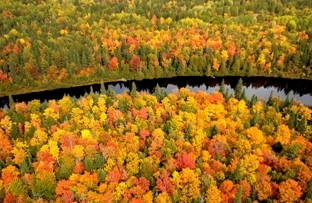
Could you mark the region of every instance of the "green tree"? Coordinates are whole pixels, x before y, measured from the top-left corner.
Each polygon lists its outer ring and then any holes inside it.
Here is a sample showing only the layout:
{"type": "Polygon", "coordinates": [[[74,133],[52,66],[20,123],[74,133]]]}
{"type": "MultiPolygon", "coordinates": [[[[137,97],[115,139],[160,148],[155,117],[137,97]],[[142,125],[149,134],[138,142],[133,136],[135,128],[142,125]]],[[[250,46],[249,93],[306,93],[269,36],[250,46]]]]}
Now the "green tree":
{"type": "Polygon", "coordinates": [[[219,92],[223,94],[224,96],[225,92],[225,83],[223,78],[220,86],[219,91],[219,92]]]}
{"type": "Polygon", "coordinates": [[[107,93],[106,91],[107,96],[114,100],[116,96],[116,92],[110,87],[112,86],[108,86],[107,93]]]}
{"type": "Polygon", "coordinates": [[[241,98],[243,86],[243,82],[242,78],[240,78],[235,88],[234,94],[236,99],[240,100],[241,98]]]}
{"type": "Polygon", "coordinates": [[[65,165],[63,164],[61,164],[60,167],[58,167],[55,171],[56,177],[58,180],[63,179],[67,179],[69,178],[71,174],[71,170],[67,169],[65,165]]]}
{"type": "Polygon", "coordinates": [[[132,84],[130,94],[131,97],[134,98],[138,97],[137,88],[135,83],[133,81],[132,84]]]}
{"type": "Polygon", "coordinates": [[[105,182],[106,174],[104,170],[102,169],[98,169],[97,174],[98,174],[98,178],[99,182],[105,182]]]}
{"type": "Polygon", "coordinates": [[[241,203],[242,202],[241,198],[242,200],[242,185],[240,185],[235,197],[234,202],[235,203],[241,203]]]}
{"type": "Polygon", "coordinates": [[[9,94],[9,106],[10,110],[14,111],[15,103],[11,94],[9,94]]]}
{"type": "Polygon", "coordinates": [[[164,98],[168,95],[167,94],[164,88],[160,88],[160,86],[158,84],[158,82],[155,88],[154,94],[159,102],[164,98]]]}
{"type": "Polygon", "coordinates": [[[100,90],[101,94],[106,94],[107,93],[105,88],[103,80],[101,78],[101,85],[100,90]]]}

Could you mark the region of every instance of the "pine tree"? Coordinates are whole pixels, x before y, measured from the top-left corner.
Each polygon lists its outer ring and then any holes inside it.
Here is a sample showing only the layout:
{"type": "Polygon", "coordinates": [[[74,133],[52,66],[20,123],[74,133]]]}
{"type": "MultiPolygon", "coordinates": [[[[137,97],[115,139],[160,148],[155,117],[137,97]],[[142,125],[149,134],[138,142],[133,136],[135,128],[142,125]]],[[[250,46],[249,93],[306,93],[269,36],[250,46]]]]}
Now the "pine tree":
{"type": "Polygon", "coordinates": [[[224,87],[225,83],[223,78],[222,80],[219,91],[221,93],[224,95],[225,93],[225,85],[224,87]]]}
{"type": "Polygon", "coordinates": [[[10,134],[10,138],[15,140],[16,139],[20,137],[20,135],[18,127],[16,122],[14,122],[13,124],[12,122],[10,134]]]}
{"type": "Polygon", "coordinates": [[[105,88],[103,80],[101,78],[101,86],[100,90],[101,94],[106,94],[107,93],[105,88]]]}
{"type": "Polygon", "coordinates": [[[233,182],[238,183],[242,178],[241,166],[240,163],[239,163],[236,168],[234,172],[232,173],[234,174],[231,174],[230,178],[233,182]]]}
{"type": "Polygon", "coordinates": [[[273,103],[273,89],[270,93],[270,95],[268,99],[267,104],[272,105],[273,103]]]}
{"type": "Polygon", "coordinates": [[[243,82],[242,78],[240,78],[235,88],[235,98],[239,100],[241,99],[242,92],[243,86],[243,82]]]}
{"type": "Polygon", "coordinates": [[[251,126],[255,126],[257,123],[259,118],[258,113],[259,112],[255,112],[250,122],[250,123],[251,126]]]}
{"type": "Polygon", "coordinates": [[[242,185],[240,185],[237,193],[236,194],[234,201],[234,203],[241,203],[242,201],[241,202],[242,196],[242,185]]]}
{"type": "Polygon", "coordinates": [[[186,140],[189,140],[191,136],[192,126],[189,124],[186,129],[185,136],[186,136],[186,140]]]}
{"type": "Polygon", "coordinates": [[[22,174],[29,173],[31,169],[30,168],[30,164],[28,162],[28,158],[24,157],[24,158],[20,166],[20,170],[22,174]]]}
{"type": "Polygon", "coordinates": [[[302,134],[304,134],[306,130],[307,124],[307,120],[305,116],[302,118],[301,119],[298,124],[298,131],[302,134]]]}
{"type": "Polygon", "coordinates": [[[252,107],[255,103],[256,105],[257,100],[258,102],[258,98],[254,93],[250,101],[250,106],[252,107]]]}
{"type": "Polygon", "coordinates": [[[95,169],[99,169],[104,167],[105,161],[103,156],[99,154],[96,154],[94,158],[94,165],[95,169]]]}
{"type": "Polygon", "coordinates": [[[110,87],[112,86],[108,86],[107,93],[106,91],[107,96],[114,100],[116,96],[116,92],[110,87]]]}
{"type": "Polygon", "coordinates": [[[227,102],[230,98],[229,89],[227,88],[225,92],[224,97],[226,101],[227,102]]]}
{"type": "Polygon", "coordinates": [[[97,173],[99,182],[105,182],[106,174],[104,170],[102,169],[98,169],[97,173]]]}
{"type": "Polygon", "coordinates": [[[245,101],[247,101],[246,92],[245,93],[245,89],[244,87],[241,95],[240,98],[241,99],[245,101]]]}
{"type": "Polygon", "coordinates": [[[214,137],[212,136],[216,135],[220,133],[220,131],[217,125],[214,125],[211,131],[211,136],[214,137]]]}
{"type": "Polygon", "coordinates": [[[11,94],[9,94],[9,106],[10,110],[14,111],[15,103],[11,94]]]}
{"type": "Polygon", "coordinates": [[[83,161],[84,166],[86,170],[86,171],[91,172],[94,170],[94,164],[92,160],[93,159],[87,158],[86,157],[83,161]]]}
{"type": "Polygon", "coordinates": [[[305,195],[305,200],[309,200],[310,199],[311,201],[312,197],[312,180],[310,180],[308,184],[308,188],[305,195]]]}
{"type": "Polygon", "coordinates": [[[155,88],[154,94],[156,97],[158,101],[161,101],[165,96],[166,98],[167,94],[164,88],[160,88],[160,86],[158,84],[158,82],[155,88]]]}
{"type": "Polygon", "coordinates": [[[134,82],[132,82],[132,84],[130,94],[131,97],[134,98],[138,97],[137,88],[134,82]]]}
{"type": "Polygon", "coordinates": [[[56,169],[55,173],[58,180],[63,179],[68,179],[70,177],[71,173],[71,171],[67,169],[65,165],[63,164],[61,164],[59,168],[56,169]]]}

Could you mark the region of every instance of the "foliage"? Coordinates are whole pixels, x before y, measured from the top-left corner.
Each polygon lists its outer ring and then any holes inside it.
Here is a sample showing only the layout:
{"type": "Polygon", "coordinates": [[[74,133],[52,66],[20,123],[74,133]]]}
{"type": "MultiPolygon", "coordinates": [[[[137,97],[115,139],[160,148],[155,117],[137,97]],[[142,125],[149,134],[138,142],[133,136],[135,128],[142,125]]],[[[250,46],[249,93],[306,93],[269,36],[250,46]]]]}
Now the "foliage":
{"type": "MultiPolygon", "coordinates": [[[[225,75],[250,76],[268,76],[311,79],[312,75],[311,66],[311,30],[312,24],[311,5],[310,1],[283,0],[245,1],[212,1],[198,0],[190,2],[186,0],[176,1],[163,0],[119,1],[82,0],[68,1],[42,1],[20,0],[13,1],[4,0],[0,8],[0,19],[1,25],[0,36],[0,85],[1,95],[5,95],[94,83],[124,79],[145,79],[178,76],[215,76],[225,75]]],[[[236,94],[236,99],[242,96],[236,94]]]]}
{"type": "Polygon", "coordinates": [[[3,201],[12,201],[69,202],[195,202],[199,201],[214,202],[261,202],[265,201],[282,202],[297,202],[311,198],[312,163],[311,159],[312,145],[309,140],[311,131],[311,109],[295,101],[288,103],[286,109],[282,100],[272,96],[270,103],[259,99],[249,106],[250,101],[231,97],[227,102],[221,93],[192,92],[184,87],[168,95],[162,95],[160,88],[155,95],[137,91],[133,84],[133,91],[117,94],[110,89],[105,94],[95,93],[76,99],[65,96],[59,101],[52,100],[46,103],[46,107],[42,109],[36,100],[28,104],[15,102],[15,108],[4,113],[0,120],[0,159],[1,173],[0,188],[3,193],[3,201]],[[289,119],[294,113],[306,123],[304,132],[298,125],[291,129],[289,119]],[[258,116],[251,127],[243,124],[256,115],[258,116]]]}

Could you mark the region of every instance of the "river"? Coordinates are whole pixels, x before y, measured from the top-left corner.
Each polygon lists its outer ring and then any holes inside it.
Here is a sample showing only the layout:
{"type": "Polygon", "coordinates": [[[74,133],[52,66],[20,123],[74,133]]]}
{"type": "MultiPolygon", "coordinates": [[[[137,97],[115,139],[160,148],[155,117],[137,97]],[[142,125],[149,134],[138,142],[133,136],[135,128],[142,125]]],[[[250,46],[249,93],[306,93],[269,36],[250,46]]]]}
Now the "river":
{"type": "MultiPolygon", "coordinates": [[[[273,95],[285,99],[288,93],[289,93],[290,98],[296,97],[294,99],[312,107],[312,81],[306,80],[274,78],[260,77],[244,77],[243,80],[244,87],[246,90],[246,96],[250,99],[255,94],[260,99],[267,100],[273,90],[273,95]]],[[[210,93],[219,90],[219,86],[223,78],[225,82],[225,88],[229,88],[229,93],[234,93],[234,89],[240,77],[219,77],[215,78],[207,77],[175,77],[168,79],[169,78],[149,80],[134,81],[138,91],[143,91],[153,93],[154,89],[157,84],[166,89],[167,93],[170,93],[174,90],[180,88],[185,87],[193,91],[201,90],[210,93]]],[[[90,92],[90,86],[80,86],[82,87],[77,87],[40,92],[26,94],[13,96],[13,100],[16,102],[27,102],[38,98],[41,102],[53,99],[57,100],[62,98],[65,95],[78,98],[90,92]]],[[[106,89],[109,85],[114,89],[116,93],[121,93],[130,88],[133,81],[128,81],[124,82],[119,82],[105,83],[106,89]]],[[[1,107],[7,108],[8,101],[8,97],[0,97],[1,107]]],[[[94,84],[92,87],[94,92],[100,91],[100,84],[94,84]]]]}

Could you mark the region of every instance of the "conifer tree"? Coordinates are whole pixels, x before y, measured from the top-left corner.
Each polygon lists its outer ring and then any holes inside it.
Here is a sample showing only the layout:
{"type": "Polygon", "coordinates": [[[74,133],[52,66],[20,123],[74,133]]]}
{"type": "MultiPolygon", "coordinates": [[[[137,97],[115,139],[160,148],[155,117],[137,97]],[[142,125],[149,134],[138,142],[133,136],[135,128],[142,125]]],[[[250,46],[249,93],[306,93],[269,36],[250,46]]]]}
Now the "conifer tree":
{"type": "Polygon", "coordinates": [[[136,98],[138,96],[137,89],[137,88],[134,82],[132,82],[131,91],[130,90],[130,95],[132,98],[136,98]]]}
{"type": "Polygon", "coordinates": [[[239,100],[241,99],[242,92],[243,86],[243,82],[242,78],[240,78],[235,88],[234,95],[235,93],[235,98],[239,100]]]}
{"type": "Polygon", "coordinates": [[[242,201],[241,202],[242,196],[242,185],[240,185],[235,197],[234,202],[235,203],[241,203],[242,201]]]}
{"type": "Polygon", "coordinates": [[[222,79],[222,80],[219,91],[221,93],[224,95],[225,93],[225,89],[224,85],[225,85],[224,79],[222,79]]]}
{"type": "Polygon", "coordinates": [[[231,174],[230,178],[233,182],[237,183],[242,179],[241,164],[239,164],[241,163],[237,164],[235,171],[234,170],[233,174],[231,174]]]}
{"type": "Polygon", "coordinates": [[[247,101],[248,100],[246,96],[246,92],[244,87],[241,95],[240,98],[241,99],[247,101]]]}
{"type": "Polygon", "coordinates": [[[106,174],[104,170],[102,169],[98,169],[97,173],[99,182],[105,182],[106,174]]]}
{"type": "Polygon", "coordinates": [[[114,100],[116,96],[116,92],[110,87],[112,86],[108,86],[107,93],[106,91],[107,96],[114,100]]]}
{"type": "Polygon", "coordinates": [[[167,94],[164,88],[160,88],[160,86],[158,84],[158,82],[155,88],[154,94],[156,97],[158,101],[161,101],[165,96],[166,98],[167,94]]]}
{"type": "Polygon", "coordinates": [[[106,94],[106,91],[103,80],[101,78],[101,85],[100,90],[101,94],[106,94]]]}
{"type": "MultiPolygon", "coordinates": [[[[311,201],[312,197],[312,180],[310,180],[308,184],[308,188],[306,193],[305,196],[305,200],[308,200],[310,199],[311,201]]],[[[310,201],[306,201],[308,202],[310,201]]]]}
{"type": "Polygon", "coordinates": [[[9,94],[9,106],[10,110],[11,110],[15,111],[14,110],[15,103],[11,94],[9,94]]]}
{"type": "Polygon", "coordinates": [[[302,118],[301,118],[298,124],[298,131],[302,134],[304,134],[306,130],[307,124],[307,120],[305,116],[302,118]]]}
{"type": "Polygon", "coordinates": [[[71,176],[71,171],[67,169],[65,165],[63,164],[61,164],[59,168],[57,168],[55,172],[56,176],[56,178],[60,180],[61,179],[65,179],[69,178],[70,174],[71,176]]]}

